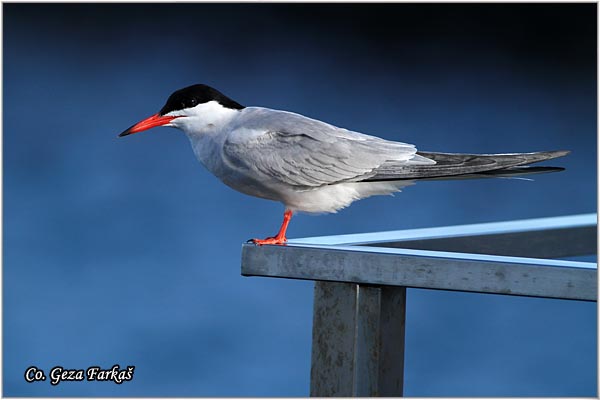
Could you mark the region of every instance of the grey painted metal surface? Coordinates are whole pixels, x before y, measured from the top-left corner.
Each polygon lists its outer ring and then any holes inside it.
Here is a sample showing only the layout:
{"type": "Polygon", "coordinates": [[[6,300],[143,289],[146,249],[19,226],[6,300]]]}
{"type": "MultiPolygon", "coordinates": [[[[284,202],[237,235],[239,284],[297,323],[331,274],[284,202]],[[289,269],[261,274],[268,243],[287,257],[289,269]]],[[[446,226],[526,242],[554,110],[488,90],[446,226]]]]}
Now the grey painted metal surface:
{"type": "Polygon", "coordinates": [[[408,240],[373,244],[369,246],[403,248],[439,251],[456,252],[538,258],[555,258],[568,257],[595,252],[597,237],[595,226],[583,226],[585,227],[558,228],[541,231],[512,232],[491,234],[475,236],[469,236],[467,241],[463,236],[456,237],[436,238],[421,240],[408,240]]]}
{"type": "Polygon", "coordinates": [[[313,336],[311,370],[311,396],[334,397],[332,396],[351,397],[354,391],[354,373],[356,298],[356,285],[336,283],[330,284],[323,284],[316,281],[314,295],[313,330],[313,336]]]}
{"type": "Polygon", "coordinates": [[[387,287],[385,286],[381,288],[380,329],[380,339],[379,378],[378,383],[379,391],[378,395],[388,397],[403,396],[404,368],[405,329],[406,311],[406,288],[402,287],[387,287]]]}
{"type": "Polygon", "coordinates": [[[553,230],[587,227],[595,230],[598,218],[596,213],[578,215],[542,218],[462,225],[392,231],[314,237],[291,239],[288,244],[349,245],[356,245],[377,244],[413,240],[428,240],[441,238],[454,237],[472,238],[478,236],[488,236],[526,232],[547,232],[553,230]]]}
{"type": "Polygon", "coordinates": [[[498,294],[504,294],[591,301],[596,299],[597,285],[595,264],[569,261],[469,254],[397,249],[353,248],[341,246],[328,247],[266,246],[259,248],[245,245],[242,257],[242,274],[249,275],[368,284],[451,290],[498,294]]]}
{"type": "Polygon", "coordinates": [[[259,246],[244,244],[242,254],[242,274],[261,276],[423,288],[594,301],[597,293],[597,264],[554,259],[522,257],[529,253],[538,256],[567,256],[596,254],[596,214],[582,215],[520,221],[416,230],[409,233],[401,231],[380,234],[386,247],[378,247],[374,240],[378,234],[346,235],[330,238],[312,238],[313,244],[308,244],[309,239],[296,240],[285,246],[259,246]],[[395,248],[404,244],[429,248],[435,245],[457,248],[469,248],[472,253],[395,248]],[[502,253],[519,253],[520,257],[477,254],[473,251],[491,250],[496,244],[502,253]]]}
{"type": "Polygon", "coordinates": [[[310,395],[314,397],[351,397],[402,396],[403,387],[405,303],[406,295],[406,288],[388,287],[376,287],[345,283],[315,282],[315,292],[310,395]]]}
{"type": "Polygon", "coordinates": [[[299,239],[292,240],[285,246],[259,246],[244,244],[242,254],[242,275],[315,280],[315,291],[311,377],[311,396],[402,396],[403,384],[406,287],[422,288],[591,301],[597,298],[597,263],[550,259],[554,258],[597,254],[596,214],[572,216],[448,227],[299,239]]]}

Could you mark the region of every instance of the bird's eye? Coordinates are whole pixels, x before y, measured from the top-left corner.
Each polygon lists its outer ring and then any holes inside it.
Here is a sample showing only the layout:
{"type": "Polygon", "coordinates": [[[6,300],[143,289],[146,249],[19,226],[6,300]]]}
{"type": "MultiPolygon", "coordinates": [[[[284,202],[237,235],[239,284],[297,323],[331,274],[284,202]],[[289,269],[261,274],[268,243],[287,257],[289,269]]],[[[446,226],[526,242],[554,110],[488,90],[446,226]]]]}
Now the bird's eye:
{"type": "Polygon", "coordinates": [[[195,99],[190,99],[189,102],[190,106],[193,107],[197,105],[197,100],[195,99]]]}

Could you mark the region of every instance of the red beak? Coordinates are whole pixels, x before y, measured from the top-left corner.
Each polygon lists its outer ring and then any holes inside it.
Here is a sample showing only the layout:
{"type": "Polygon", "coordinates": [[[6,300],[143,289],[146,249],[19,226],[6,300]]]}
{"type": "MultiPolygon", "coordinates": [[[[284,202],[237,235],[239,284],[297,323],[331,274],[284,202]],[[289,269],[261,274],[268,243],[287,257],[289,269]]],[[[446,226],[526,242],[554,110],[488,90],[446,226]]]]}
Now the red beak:
{"type": "Polygon", "coordinates": [[[162,126],[167,124],[178,116],[162,116],[158,114],[155,114],[143,120],[132,126],[117,136],[121,137],[126,136],[135,133],[147,130],[155,127],[162,126]]]}

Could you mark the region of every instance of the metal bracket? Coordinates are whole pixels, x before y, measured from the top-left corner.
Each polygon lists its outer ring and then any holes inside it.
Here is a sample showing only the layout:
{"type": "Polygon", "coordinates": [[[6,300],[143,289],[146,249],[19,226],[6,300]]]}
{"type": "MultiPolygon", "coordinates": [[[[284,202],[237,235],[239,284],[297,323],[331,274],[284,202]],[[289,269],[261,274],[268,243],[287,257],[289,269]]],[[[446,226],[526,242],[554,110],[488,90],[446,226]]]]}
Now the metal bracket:
{"type": "Polygon", "coordinates": [[[403,396],[404,328],[406,304],[406,288],[421,288],[587,301],[597,301],[597,263],[556,259],[597,253],[596,214],[582,215],[493,223],[374,233],[294,239],[284,246],[259,246],[244,244],[242,251],[242,275],[315,280],[315,292],[310,396],[403,396]]]}

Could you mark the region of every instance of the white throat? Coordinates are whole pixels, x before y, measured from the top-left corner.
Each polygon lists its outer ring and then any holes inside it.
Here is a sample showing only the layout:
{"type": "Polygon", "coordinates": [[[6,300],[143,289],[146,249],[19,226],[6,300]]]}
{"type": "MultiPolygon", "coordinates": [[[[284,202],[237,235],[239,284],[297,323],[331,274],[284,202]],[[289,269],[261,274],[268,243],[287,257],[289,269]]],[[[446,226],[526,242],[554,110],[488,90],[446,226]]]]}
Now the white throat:
{"type": "Polygon", "coordinates": [[[182,117],[173,120],[169,125],[183,130],[189,136],[196,136],[220,131],[236,117],[240,114],[240,110],[232,109],[223,106],[216,101],[210,101],[198,105],[192,108],[188,108],[180,111],[174,112],[171,114],[182,117]]]}

